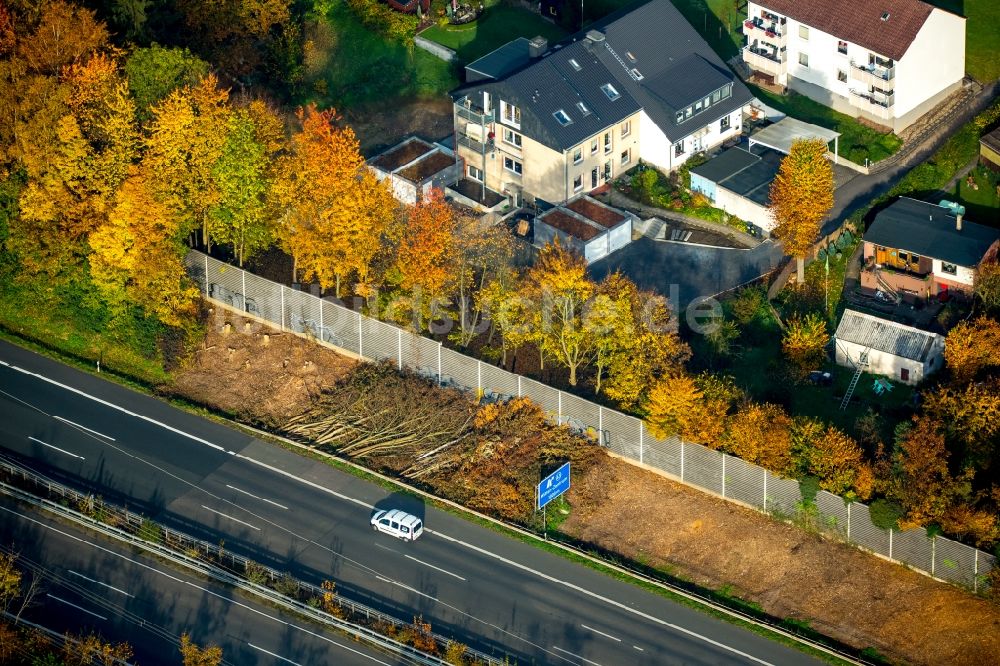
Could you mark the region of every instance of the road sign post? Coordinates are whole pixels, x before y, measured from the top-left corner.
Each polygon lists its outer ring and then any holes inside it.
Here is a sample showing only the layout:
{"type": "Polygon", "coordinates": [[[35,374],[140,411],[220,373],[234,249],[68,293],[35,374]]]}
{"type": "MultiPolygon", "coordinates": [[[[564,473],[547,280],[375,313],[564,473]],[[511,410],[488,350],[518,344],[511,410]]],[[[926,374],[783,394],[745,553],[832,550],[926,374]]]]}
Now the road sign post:
{"type": "Polygon", "coordinates": [[[566,492],[570,487],[570,463],[566,462],[561,466],[542,480],[538,485],[536,491],[536,508],[543,511],[543,538],[547,539],[547,526],[546,519],[547,515],[545,509],[546,505],[566,492]]]}

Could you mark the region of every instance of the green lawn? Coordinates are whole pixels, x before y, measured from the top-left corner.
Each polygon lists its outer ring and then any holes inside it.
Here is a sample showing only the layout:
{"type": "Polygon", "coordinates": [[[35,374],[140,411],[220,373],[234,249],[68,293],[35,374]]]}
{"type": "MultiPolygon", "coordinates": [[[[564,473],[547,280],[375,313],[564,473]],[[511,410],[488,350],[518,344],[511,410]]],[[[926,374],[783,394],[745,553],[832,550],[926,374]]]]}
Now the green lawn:
{"type": "Polygon", "coordinates": [[[838,152],[841,156],[858,164],[865,165],[865,159],[874,162],[884,159],[897,151],[903,142],[893,133],[881,133],[859,122],[855,119],[816,102],[806,96],[790,91],[785,95],[780,95],[749,85],[755,96],[768,105],[800,120],[818,125],[840,132],[838,152]]]}
{"type": "Polygon", "coordinates": [[[457,86],[458,80],[453,66],[418,48],[409,48],[399,43],[375,34],[363,26],[344,3],[332,5],[327,17],[333,36],[324,45],[322,53],[315,57],[323,59],[327,65],[310,81],[303,101],[314,101],[321,105],[344,109],[374,102],[389,104],[395,99],[422,96],[440,95],[457,86]]]}
{"type": "Polygon", "coordinates": [[[514,7],[502,4],[487,7],[485,14],[476,21],[470,24],[456,26],[448,25],[433,25],[419,35],[454,50],[462,62],[468,63],[488,53],[518,37],[531,38],[538,35],[546,37],[552,43],[560,40],[568,34],[557,26],[542,19],[538,14],[519,7],[514,7]]]}
{"type": "Polygon", "coordinates": [[[1000,3],[995,0],[928,0],[929,3],[946,10],[965,15],[967,19],[966,32],[966,72],[981,82],[988,83],[1000,78],[1000,3]]]}
{"type": "Polygon", "coordinates": [[[976,187],[970,186],[967,178],[962,178],[956,186],[952,198],[966,207],[968,220],[1000,227],[1000,199],[997,188],[1000,183],[1000,174],[978,165],[970,174],[976,187]]]}

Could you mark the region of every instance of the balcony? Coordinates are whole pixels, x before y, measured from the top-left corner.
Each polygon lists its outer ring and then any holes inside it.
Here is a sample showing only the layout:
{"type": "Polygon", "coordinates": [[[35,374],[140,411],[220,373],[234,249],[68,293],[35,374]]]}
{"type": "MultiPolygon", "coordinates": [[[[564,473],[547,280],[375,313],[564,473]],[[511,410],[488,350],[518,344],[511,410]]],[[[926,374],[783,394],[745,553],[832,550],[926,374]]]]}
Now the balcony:
{"type": "Polygon", "coordinates": [[[885,93],[877,92],[859,91],[851,89],[852,100],[855,105],[871,113],[885,117],[887,118],[889,110],[893,108],[894,104],[894,92],[885,93]]]}
{"type": "Polygon", "coordinates": [[[889,81],[893,81],[895,74],[895,68],[876,65],[865,65],[857,63],[852,60],[849,75],[851,80],[861,82],[865,87],[874,86],[885,89],[889,81]]]}
{"type": "Polygon", "coordinates": [[[457,136],[458,144],[470,149],[478,154],[484,154],[492,152],[495,148],[495,141],[491,139],[487,139],[486,141],[482,141],[470,135],[459,132],[457,136]]]}
{"type": "Polygon", "coordinates": [[[774,51],[750,47],[743,48],[743,59],[753,70],[778,77],[784,77],[787,73],[787,60],[784,59],[784,53],[780,51],[777,56],[774,51]]]}
{"type": "Polygon", "coordinates": [[[493,111],[487,112],[483,109],[472,104],[469,98],[465,97],[455,102],[455,111],[458,118],[471,123],[482,125],[489,125],[493,123],[495,118],[493,111]]]}
{"type": "Polygon", "coordinates": [[[766,19],[758,17],[744,21],[742,30],[744,35],[746,35],[750,43],[759,40],[766,41],[777,46],[782,47],[787,44],[787,28],[783,18],[779,20],[776,16],[772,19],[766,19]]]}

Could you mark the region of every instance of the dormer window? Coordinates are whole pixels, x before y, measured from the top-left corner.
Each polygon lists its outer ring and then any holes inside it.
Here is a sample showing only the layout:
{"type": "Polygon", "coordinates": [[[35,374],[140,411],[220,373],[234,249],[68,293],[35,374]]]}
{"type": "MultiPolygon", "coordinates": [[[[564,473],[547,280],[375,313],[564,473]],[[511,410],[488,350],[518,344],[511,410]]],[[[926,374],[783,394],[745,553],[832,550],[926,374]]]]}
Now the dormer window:
{"type": "Polygon", "coordinates": [[[561,126],[566,126],[572,123],[572,121],[568,114],[562,109],[560,109],[552,114],[561,126]]]}
{"type": "Polygon", "coordinates": [[[576,71],[581,71],[582,67],[576,59],[570,58],[568,62],[572,68],[576,71]]]}
{"type": "Polygon", "coordinates": [[[881,16],[881,20],[884,22],[888,21],[890,17],[890,13],[888,12],[883,12],[881,16]]]}
{"type": "Polygon", "coordinates": [[[607,83],[603,85],[602,84],[601,89],[608,98],[612,101],[617,100],[621,96],[619,92],[615,89],[613,85],[609,83],[607,83]]]}
{"type": "Polygon", "coordinates": [[[520,129],[521,119],[520,109],[514,105],[501,100],[500,104],[501,108],[501,118],[502,122],[518,129],[520,129]]]}
{"type": "Polygon", "coordinates": [[[591,114],[591,112],[587,106],[581,101],[576,104],[576,106],[583,116],[585,117],[591,114]]]}

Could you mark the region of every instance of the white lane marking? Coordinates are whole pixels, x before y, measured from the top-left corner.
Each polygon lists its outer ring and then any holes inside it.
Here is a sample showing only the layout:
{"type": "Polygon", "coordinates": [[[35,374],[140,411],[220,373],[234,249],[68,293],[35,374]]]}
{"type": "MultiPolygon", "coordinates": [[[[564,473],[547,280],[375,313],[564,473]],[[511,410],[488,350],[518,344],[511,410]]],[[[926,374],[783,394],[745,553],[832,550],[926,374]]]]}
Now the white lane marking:
{"type": "Polygon", "coordinates": [[[667,621],[640,611],[618,601],[608,598],[569,582],[554,577],[484,549],[439,532],[424,528],[427,532],[438,535],[442,538],[498,560],[510,566],[535,575],[545,580],[556,583],[602,602],[663,626],[669,627],[738,655],[763,666],[775,666],[770,663],[747,653],[667,621]]]}
{"type": "Polygon", "coordinates": [[[241,520],[220,512],[205,505],[201,505],[201,507],[220,516],[249,527],[260,532],[260,528],[256,526],[241,520]]]}
{"type": "Polygon", "coordinates": [[[47,593],[46,596],[54,600],[98,618],[106,622],[108,618],[93,612],[54,595],[47,593]]]}
{"type": "Polygon", "coordinates": [[[226,487],[261,501],[263,501],[278,507],[285,510],[288,510],[288,507],[273,501],[256,495],[249,492],[233,486],[226,483],[226,487]]]}
{"type": "Polygon", "coordinates": [[[74,541],[88,545],[100,551],[176,582],[193,588],[250,612],[267,618],[277,623],[310,635],[366,658],[384,666],[393,666],[389,663],[381,661],[371,656],[335,641],[331,639],[247,605],[232,598],[215,592],[192,582],[170,574],[140,561],[136,560],[95,543],[91,542],[8,508],[0,505],[0,510],[19,517],[42,528],[54,532],[74,541]]]}
{"type": "Polygon", "coordinates": [[[637,650],[643,653],[644,649],[638,646],[634,645],[632,647],[637,650]]]}
{"type": "Polygon", "coordinates": [[[237,453],[236,457],[247,461],[286,477],[297,481],[303,484],[326,493],[369,509],[373,509],[374,505],[370,504],[358,499],[347,496],[305,479],[298,477],[291,473],[263,462],[257,460],[237,453]]]}
{"type": "MultiPolygon", "coordinates": [[[[773,664],[694,632],[652,616],[568,582],[553,577],[499,555],[447,535],[424,528],[428,533],[437,534],[441,537],[503,562],[514,567],[575,590],[596,599],[664,626],[670,627],[711,644],[765,666],[774,666],[773,664]]],[[[121,412],[160,426],[170,431],[221,451],[226,449],[217,445],[146,416],[140,415],[74,388],[6,362],[0,361],[3,365],[21,373],[38,378],[50,384],[57,386],[121,412]]],[[[268,464],[240,454],[234,454],[237,457],[329,494],[372,510],[374,506],[363,501],[334,491],[268,464]]],[[[420,595],[434,598],[417,591],[420,595]]]]}
{"type": "Polygon", "coordinates": [[[620,638],[611,635],[593,628],[584,624],[579,625],[585,629],[613,640],[620,643],[622,642],[620,638]]]}
{"type": "Polygon", "coordinates": [[[45,382],[61,388],[125,414],[158,426],[182,436],[220,451],[225,451],[223,447],[159,421],[147,416],[133,412],[115,404],[44,376],[5,362],[4,365],[20,373],[37,378],[45,382]]]}
{"type": "Polygon", "coordinates": [[[405,557],[413,561],[423,565],[459,579],[459,580],[466,581],[466,578],[459,575],[446,570],[418,559],[407,554],[406,553],[405,557]]]}
{"type": "Polygon", "coordinates": [[[121,589],[91,578],[72,570],[68,570],[68,573],[84,579],[91,582],[105,587],[128,597],[134,597],[134,595],[128,593],[121,589]]]}
{"type": "Polygon", "coordinates": [[[83,460],[86,459],[82,456],[78,455],[66,450],[47,443],[29,435],[28,439],[49,448],[53,449],[62,453],[69,456],[83,460]]]}
{"type": "Polygon", "coordinates": [[[248,642],[247,645],[252,648],[277,659],[290,664],[294,666],[302,666],[302,665],[289,659],[282,656],[259,647],[253,644],[248,642]]]}
{"type": "Polygon", "coordinates": [[[56,415],[54,415],[53,418],[80,429],[113,442],[116,441],[113,437],[104,434],[72,421],[56,415]]]}
{"type": "Polygon", "coordinates": [[[599,663],[592,661],[581,656],[563,649],[557,646],[553,646],[553,649],[581,660],[582,661],[591,664],[595,666],[601,666],[599,663]]]}

